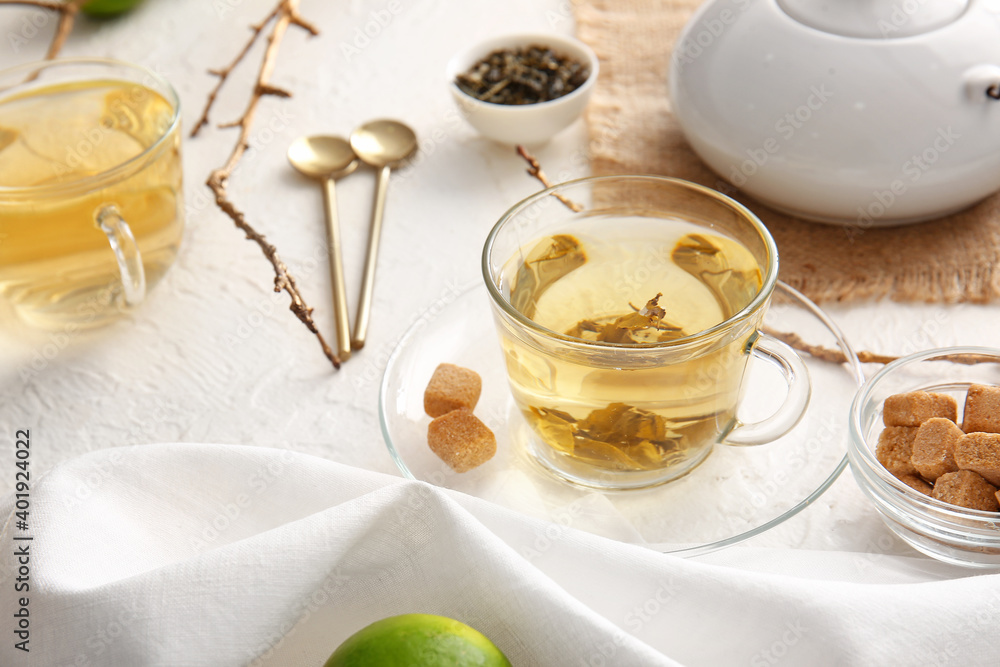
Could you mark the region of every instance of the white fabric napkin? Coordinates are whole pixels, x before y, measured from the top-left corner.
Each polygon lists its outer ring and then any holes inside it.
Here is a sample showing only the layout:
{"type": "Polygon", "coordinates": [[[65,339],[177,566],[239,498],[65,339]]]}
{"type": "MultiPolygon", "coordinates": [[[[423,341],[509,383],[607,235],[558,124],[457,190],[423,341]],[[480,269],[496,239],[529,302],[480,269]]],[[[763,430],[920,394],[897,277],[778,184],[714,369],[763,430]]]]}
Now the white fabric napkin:
{"type": "Polygon", "coordinates": [[[278,449],[214,445],[166,444],[104,450],[59,465],[31,488],[29,529],[17,530],[13,496],[3,500],[0,665],[179,665],[320,666],[345,637],[378,618],[417,611],[459,618],[489,636],[517,666],[684,665],[996,665],[1000,652],[994,639],[1000,618],[1000,578],[936,565],[927,560],[884,556],[866,568],[850,567],[852,554],[731,549],[708,560],[685,560],[518,515],[475,498],[278,449]],[[14,647],[22,596],[28,600],[28,654],[14,647]],[[29,591],[15,591],[20,565],[14,551],[28,544],[29,591]]]}

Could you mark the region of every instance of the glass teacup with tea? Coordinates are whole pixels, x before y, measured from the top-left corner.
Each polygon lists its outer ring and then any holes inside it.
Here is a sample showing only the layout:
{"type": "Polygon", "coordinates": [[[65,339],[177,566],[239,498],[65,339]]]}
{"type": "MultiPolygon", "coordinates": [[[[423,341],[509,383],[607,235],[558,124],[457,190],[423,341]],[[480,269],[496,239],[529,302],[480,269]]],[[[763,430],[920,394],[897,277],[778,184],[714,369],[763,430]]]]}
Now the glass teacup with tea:
{"type": "Polygon", "coordinates": [[[523,200],[504,215],[490,233],[483,252],[483,267],[515,404],[532,428],[525,451],[556,476],[586,486],[607,489],[641,488],[671,481],[695,469],[717,444],[758,445],[778,439],[796,424],[808,405],[810,386],[806,366],[792,349],[760,330],[777,278],[778,258],[775,243],[763,224],[743,205],[708,188],[675,179],[650,176],[610,176],[581,179],[556,186],[523,200]],[[741,423],[736,412],[748,388],[745,376],[751,356],[776,364],[789,388],[783,404],[768,418],[752,424],[741,423]]]}
{"type": "Polygon", "coordinates": [[[183,211],[179,99],[170,85],[160,76],[140,66],[104,59],[64,59],[26,65],[0,72],[0,295],[26,323],[47,328],[86,327],[103,324],[138,305],[175,259],[183,233],[183,211]]]}

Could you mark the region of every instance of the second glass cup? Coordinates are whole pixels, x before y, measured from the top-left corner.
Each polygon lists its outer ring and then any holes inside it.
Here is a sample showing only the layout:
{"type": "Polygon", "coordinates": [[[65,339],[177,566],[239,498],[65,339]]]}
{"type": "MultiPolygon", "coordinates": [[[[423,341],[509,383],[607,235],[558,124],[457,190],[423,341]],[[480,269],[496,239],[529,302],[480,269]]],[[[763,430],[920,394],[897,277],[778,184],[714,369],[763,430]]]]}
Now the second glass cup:
{"type": "Polygon", "coordinates": [[[773,441],[794,427],[808,404],[810,390],[807,369],[793,350],[760,330],[777,279],[778,257],[773,238],[755,215],[734,200],[697,184],[655,176],[608,176],[571,181],[529,197],[509,210],[491,231],[483,251],[483,270],[505,359],[509,382],[517,406],[532,428],[526,452],[556,476],[577,484],[604,489],[640,488],[668,482],[691,471],[708,456],[715,444],[754,445],[773,441]],[[745,372],[751,355],[775,364],[789,386],[785,401],[771,417],[753,424],[741,424],[736,413],[746,389],[745,372]]]}
{"type": "Polygon", "coordinates": [[[0,295],[25,322],[44,328],[70,330],[106,324],[139,305],[172,264],[178,252],[184,230],[179,98],[167,80],[142,67],[112,60],[88,58],[43,61],[0,72],[0,295]]]}

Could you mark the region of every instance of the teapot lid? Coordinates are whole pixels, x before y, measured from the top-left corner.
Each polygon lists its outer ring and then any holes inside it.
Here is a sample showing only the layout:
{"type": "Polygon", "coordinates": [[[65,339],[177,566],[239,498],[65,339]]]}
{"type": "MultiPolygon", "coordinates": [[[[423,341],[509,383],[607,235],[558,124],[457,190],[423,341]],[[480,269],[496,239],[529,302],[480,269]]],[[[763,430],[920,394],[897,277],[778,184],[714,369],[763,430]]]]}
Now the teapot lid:
{"type": "Polygon", "coordinates": [[[951,23],[960,17],[970,4],[970,0],[776,0],[784,12],[797,21],[815,29],[847,37],[886,39],[908,37],[932,31],[951,23]]]}

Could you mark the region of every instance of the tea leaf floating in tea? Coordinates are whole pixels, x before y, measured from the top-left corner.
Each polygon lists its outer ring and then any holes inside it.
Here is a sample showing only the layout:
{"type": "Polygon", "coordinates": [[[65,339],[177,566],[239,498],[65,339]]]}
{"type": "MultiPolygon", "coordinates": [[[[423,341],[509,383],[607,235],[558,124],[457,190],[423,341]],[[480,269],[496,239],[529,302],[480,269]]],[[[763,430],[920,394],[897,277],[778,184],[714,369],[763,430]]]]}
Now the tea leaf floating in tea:
{"type": "Polygon", "coordinates": [[[116,88],[107,95],[104,102],[105,113],[101,120],[104,131],[120,133],[131,137],[142,146],[148,146],[166,131],[170,119],[169,115],[154,112],[158,101],[153,95],[137,95],[134,86],[133,88],[116,88]]]}
{"type": "Polygon", "coordinates": [[[625,315],[583,320],[567,331],[566,335],[590,341],[629,344],[665,342],[681,338],[686,335],[681,327],[661,320],[667,312],[657,304],[663,293],[658,293],[654,298],[649,300],[641,310],[632,306],[634,312],[625,315]]]}
{"type": "Polygon", "coordinates": [[[575,237],[568,235],[558,235],[544,239],[535,245],[519,268],[510,295],[510,304],[529,319],[533,317],[539,298],[550,286],[587,261],[586,255],[580,243],[575,237]]]}
{"type": "Polygon", "coordinates": [[[697,278],[712,292],[723,311],[723,315],[727,319],[749,304],[760,290],[762,283],[759,267],[751,255],[735,242],[721,237],[715,237],[711,240],[699,234],[689,234],[680,239],[672,254],[672,260],[676,265],[697,278]],[[739,248],[743,252],[726,252],[725,243],[739,248]],[[742,260],[742,264],[732,265],[733,259],[742,260]]]}
{"type": "Polygon", "coordinates": [[[612,403],[605,408],[591,411],[585,419],[577,421],[567,413],[551,409],[532,407],[529,418],[549,443],[566,454],[594,465],[614,470],[651,470],[665,467],[682,458],[690,445],[684,431],[661,416],[623,403],[612,403]]]}
{"type": "Polygon", "coordinates": [[[0,127],[0,151],[2,151],[16,141],[19,134],[17,131],[2,127],[0,127]]]}
{"type": "Polygon", "coordinates": [[[639,315],[660,321],[667,313],[663,308],[659,306],[659,300],[662,296],[662,293],[657,293],[657,295],[648,301],[642,309],[636,309],[639,315]]]}

